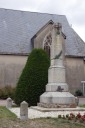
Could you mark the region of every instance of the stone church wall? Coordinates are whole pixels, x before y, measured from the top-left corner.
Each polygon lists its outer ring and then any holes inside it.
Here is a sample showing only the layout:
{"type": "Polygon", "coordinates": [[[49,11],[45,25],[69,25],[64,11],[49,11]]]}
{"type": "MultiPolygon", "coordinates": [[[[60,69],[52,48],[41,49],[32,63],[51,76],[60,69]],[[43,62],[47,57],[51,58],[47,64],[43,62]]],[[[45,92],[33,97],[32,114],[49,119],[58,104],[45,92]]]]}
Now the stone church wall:
{"type": "Polygon", "coordinates": [[[6,86],[10,86],[15,87],[19,77],[26,62],[27,58],[27,56],[18,56],[14,55],[16,56],[10,55],[0,55],[0,88],[6,86]]]}
{"type": "Polygon", "coordinates": [[[68,57],[70,58],[66,57],[65,60],[66,74],[66,80],[69,86],[69,88],[72,93],[76,93],[74,92],[79,89],[82,90],[82,86],[81,81],[85,81],[85,72],[84,68],[85,70],[85,65],[83,59],[81,58],[72,58],[68,57]]]}
{"type": "MultiPolygon", "coordinates": [[[[5,55],[0,55],[0,88],[6,86],[10,86],[15,87],[19,77],[25,65],[27,58],[27,56],[21,56],[5,55]]],[[[82,91],[82,88],[81,81],[85,81],[85,66],[84,62],[82,58],[74,58],[66,57],[65,59],[66,75],[66,82],[68,83],[70,92],[74,93],[77,89],[81,89],[82,91]]]]}

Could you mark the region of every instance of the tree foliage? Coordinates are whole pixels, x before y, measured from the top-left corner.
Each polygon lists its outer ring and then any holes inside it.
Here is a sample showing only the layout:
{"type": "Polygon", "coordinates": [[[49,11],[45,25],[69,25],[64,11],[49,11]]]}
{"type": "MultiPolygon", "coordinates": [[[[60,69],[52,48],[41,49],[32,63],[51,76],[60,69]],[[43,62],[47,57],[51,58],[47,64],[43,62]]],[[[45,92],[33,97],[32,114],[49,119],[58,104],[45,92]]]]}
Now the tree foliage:
{"type": "Polygon", "coordinates": [[[42,49],[34,49],[31,53],[28,58],[25,66],[20,77],[16,87],[15,96],[15,103],[19,104],[18,105],[23,101],[25,100],[25,101],[29,103],[30,107],[32,105],[36,105],[37,103],[38,101],[39,103],[39,97],[45,90],[45,85],[47,84],[48,80],[48,69],[50,64],[50,60],[46,52],[42,49]]]}

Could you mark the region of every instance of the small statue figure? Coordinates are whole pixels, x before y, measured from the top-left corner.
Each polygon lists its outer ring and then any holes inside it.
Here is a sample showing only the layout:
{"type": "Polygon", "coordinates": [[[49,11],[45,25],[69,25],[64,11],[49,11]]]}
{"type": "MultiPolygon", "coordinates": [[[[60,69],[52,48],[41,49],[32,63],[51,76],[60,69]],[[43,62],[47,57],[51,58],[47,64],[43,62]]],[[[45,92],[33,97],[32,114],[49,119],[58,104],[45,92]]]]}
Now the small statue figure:
{"type": "Polygon", "coordinates": [[[58,86],[57,91],[59,92],[61,92],[65,89],[61,88],[61,86],[58,86]]]}

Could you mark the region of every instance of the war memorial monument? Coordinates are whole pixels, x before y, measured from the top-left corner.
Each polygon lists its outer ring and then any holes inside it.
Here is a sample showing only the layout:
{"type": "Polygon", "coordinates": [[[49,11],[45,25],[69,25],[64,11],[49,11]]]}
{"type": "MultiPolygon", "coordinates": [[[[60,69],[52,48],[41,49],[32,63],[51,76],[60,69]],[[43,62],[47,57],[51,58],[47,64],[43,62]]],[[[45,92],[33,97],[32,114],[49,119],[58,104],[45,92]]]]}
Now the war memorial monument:
{"type": "Polygon", "coordinates": [[[64,43],[63,41],[64,39],[62,31],[62,25],[59,23],[56,24],[53,24],[53,27],[51,33],[52,31],[52,36],[51,53],[51,62],[50,66],[48,70],[48,84],[46,86],[46,92],[43,93],[40,97],[40,103],[38,103],[38,106],[42,107],[51,108],[59,108],[57,107],[63,108],[67,108],[74,107],[72,108],[76,107],[75,98],[76,97],[69,92],[69,88],[66,82],[65,73],[65,67],[63,61],[64,54],[62,48],[63,43],[64,43]]]}

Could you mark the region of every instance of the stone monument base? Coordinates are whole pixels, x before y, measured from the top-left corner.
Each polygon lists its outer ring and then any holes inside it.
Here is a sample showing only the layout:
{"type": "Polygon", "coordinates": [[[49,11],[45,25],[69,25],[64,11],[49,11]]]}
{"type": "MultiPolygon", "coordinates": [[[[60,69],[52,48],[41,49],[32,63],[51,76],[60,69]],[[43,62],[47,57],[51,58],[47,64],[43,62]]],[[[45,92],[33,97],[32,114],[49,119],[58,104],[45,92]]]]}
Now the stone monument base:
{"type": "Polygon", "coordinates": [[[67,92],[47,92],[43,93],[40,97],[40,103],[38,103],[38,106],[46,108],[75,108],[76,106],[75,98],[71,93],[67,92]]]}
{"type": "Polygon", "coordinates": [[[68,104],[70,105],[66,104],[52,104],[42,103],[38,103],[37,106],[45,108],[76,108],[78,106],[75,104],[68,104]]]}

